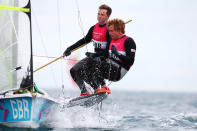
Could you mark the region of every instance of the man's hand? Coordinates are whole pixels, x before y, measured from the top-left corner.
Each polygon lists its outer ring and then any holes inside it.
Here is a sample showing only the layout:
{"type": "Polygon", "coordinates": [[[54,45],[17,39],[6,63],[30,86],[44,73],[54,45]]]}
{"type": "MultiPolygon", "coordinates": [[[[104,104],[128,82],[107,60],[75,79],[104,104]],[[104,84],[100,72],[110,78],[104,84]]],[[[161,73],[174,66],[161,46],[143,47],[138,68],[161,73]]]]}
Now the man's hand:
{"type": "Polygon", "coordinates": [[[113,45],[112,44],[111,50],[114,55],[119,56],[119,54],[115,46],[113,45]]]}
{"type": "Polygon", "coordinates": [[[84,54],[88,57],[94,58],[95,57],[95,53],[87,52],[84,54]]]}
{"type": "Polygon", "coordinates": [[[67,48],[63,54],[63,56],[68,56],[72,53],[71,52],[70,48],[67,48]]]}

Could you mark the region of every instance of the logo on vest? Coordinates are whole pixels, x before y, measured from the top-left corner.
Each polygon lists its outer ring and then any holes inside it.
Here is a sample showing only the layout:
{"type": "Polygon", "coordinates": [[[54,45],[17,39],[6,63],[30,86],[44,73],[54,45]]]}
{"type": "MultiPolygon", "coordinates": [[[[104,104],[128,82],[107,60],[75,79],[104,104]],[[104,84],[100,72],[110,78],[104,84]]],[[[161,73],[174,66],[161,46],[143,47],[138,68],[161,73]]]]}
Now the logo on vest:
{"type": "Polygon", "coordinates": [[[94,35],[94,38],[99,39],[101,37],[98,35],[94,35]]]}
{"type": "Polygon", "coordinates": [[[103,34],[103,33],[94,32],[94,38],[99,39],[100,39],[103,34]]]}
{"type": "Polygon", "coordinates": [[[111,43],[114,45],[120,45],[120,43],[111,43]]]}
{"type": "Polygon", "coordinates": [[[95,35],[102,35],[103,33],[94,32],[95,35]]]}

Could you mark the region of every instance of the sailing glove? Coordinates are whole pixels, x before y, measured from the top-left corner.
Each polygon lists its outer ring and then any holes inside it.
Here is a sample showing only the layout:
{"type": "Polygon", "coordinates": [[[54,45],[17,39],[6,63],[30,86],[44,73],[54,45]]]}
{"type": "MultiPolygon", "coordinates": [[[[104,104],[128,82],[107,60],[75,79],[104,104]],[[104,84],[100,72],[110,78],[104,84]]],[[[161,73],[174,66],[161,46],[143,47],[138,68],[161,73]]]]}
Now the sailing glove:
{"type": "Polygon", "coordinates": [[[64,56],[68,56],[72,53],[71,52],[70,48],[67,48],[63,54],[64,56]]]}
{"type": "Polygon", "coordinates": [[[113,45],[112,44],[111,50],[114,55],[119,56],[119,54],[115,46],[113,45]]]}

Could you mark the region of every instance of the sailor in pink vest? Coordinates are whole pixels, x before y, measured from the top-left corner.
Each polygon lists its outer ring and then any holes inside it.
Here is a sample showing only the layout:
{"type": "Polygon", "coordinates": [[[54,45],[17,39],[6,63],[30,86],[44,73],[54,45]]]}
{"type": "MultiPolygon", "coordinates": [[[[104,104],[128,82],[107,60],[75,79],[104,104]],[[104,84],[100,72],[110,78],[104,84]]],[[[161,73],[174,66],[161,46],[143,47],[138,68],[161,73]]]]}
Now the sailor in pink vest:
{"type": "MultiPolygon", "coordinates": [[[[106,52],[108,52],[110,38],[109,33],[107,29],[106,23],[110,16],[112,11],[112,9],[108,6],[104,4],[100,6],[98,12],[97,17],[98,23],[97,23],[89,29],[89,30],[86,36],[78,41],[77,42],[66,49],[63,55],[65,56],[69,56],[71,53],[73,51],[80,48],[89,43],[90,43],[92,40],[95,52],[96,53],[86,52],[86,56],[89,56],[80,61],[71,68],[70,72],[73,79],[77,84],[79,87],[81,91],[80,97],[81,96],[87,95],[91,94],[87,91],[84,81],[85,82],[89,84],[95,89],[97,89],[99,86],[94,81],[92,77],[88,77],[91,72],[89,71],[88,67],[92,67],[92,66],[96,59],[93,60],[92,58],[94,58],[98,56],[100,56],[106,52]]],[[[105,83],[103,80],[102,82],[103,86],[105,83]]],[[[98,60],[100,59],[99,57],[98,60]]]]}
{"type": "MultiPolygon", "coordinates": [[[[92,74],[104,78],[102,79],[107,79],[111,81],[118,81],[122,79],[129,70],[132,65],[134,64],[136,48],[136,45],[134,41],[131,37],[125,35],[125,22],[120,19],[112,19],[107,22],[107,26],[112,40],[111,40],[108,51],[109,54],[108,59],[107,59],[100,64],[99,71],[96,73],[92,74]]],[[[96,93],[106,92],[108,89],[109,88],[104,88],[96,91],[96,93]]],[[[98,78],[98,80],[100,79],[102,78],[98,78]]]]}

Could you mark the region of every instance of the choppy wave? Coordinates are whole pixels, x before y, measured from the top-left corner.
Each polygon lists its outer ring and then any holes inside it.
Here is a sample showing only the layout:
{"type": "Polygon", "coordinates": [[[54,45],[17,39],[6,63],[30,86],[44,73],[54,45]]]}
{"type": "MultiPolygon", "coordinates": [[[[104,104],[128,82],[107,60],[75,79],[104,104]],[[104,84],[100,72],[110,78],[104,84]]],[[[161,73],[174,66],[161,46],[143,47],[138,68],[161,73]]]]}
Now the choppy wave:
{"type": "Polygon", "coordinates": [[[197,96],[196,94],[185,94],[167,93],[163,93],[123,92],[113,92],[103,103],[101,109],[101,105],[97,105],[90,108],[76,107],[69,108],[55,107],[49,117],[51,121],[44,126],[42,126],[36,130],[50,129],[56,131],[66,130],[71,131],[76,131],[80,130],[82,131],[86,130],[91,131],[103,130],[124,131],[166,131],[170,130],[175,131],[193,131],[197,130],[197,108],[196,104],[197,96]]]}

